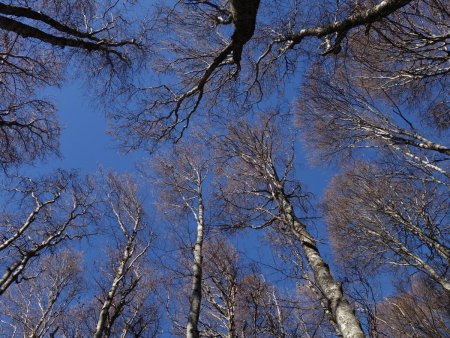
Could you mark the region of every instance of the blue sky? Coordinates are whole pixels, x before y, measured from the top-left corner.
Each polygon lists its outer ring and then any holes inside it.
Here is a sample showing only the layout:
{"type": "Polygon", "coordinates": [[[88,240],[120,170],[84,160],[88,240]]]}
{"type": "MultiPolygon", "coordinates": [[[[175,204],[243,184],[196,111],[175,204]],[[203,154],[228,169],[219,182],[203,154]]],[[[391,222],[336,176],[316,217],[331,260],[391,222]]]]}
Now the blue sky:
{"type": "MultiPolygon", "coordinates": [[[[45,165],[37,165],[31,170],[38,172],[59,168],[79,170],[82,174],[95,174],[99,167],[121,173],[132,172],[139,175],[135,168],[135,163],[148,156],[144,151],[137,151],[126,154],[120,153],[117,142],[112,135],[107,134],[108,126],[104,112],[92,100],[87,88],[82,83],[74,80],[70,82],[67,81],[61,89],[49,89],[46,94],[54,98],[63,129],[61,137],[61,159],[49,159],[45,165]]],[[[312,167],[302,154],[304,150],[298,141],[297,148],[296,171],[298,176],[304,183],[306,189],[314,194],[317,201],[322,194],[335,169],[331,168],[312,167]]],[[[251,232],[244,235],[235,236],[234,242],[239,251],[246,251],[242,255],[243,260],[249,262],[265,261],[266,265],[274,265],[274,259],[267,242],[260,239],[264,232],[251,232]]],[[[95,252],[89,252],[98,250],[98,244],[90,242],[92,246],[80,246],[85,249],[85,263],[92,268],[90,260],[99,254],[95,252]]],[[[321,245],[321,250],[327,261],[332,265],[330,248],[326,245],[321,245]]],[[[317,222],[317,228],[318,234],[321,239],[327,238],[323,222],[317,222]]],[[[267,280],[277,280],[281,277],[263,266],[262,271],[268,274],[267,280]]],[[[170,337],[169,329],[170,324],[165,321],[163,328],[165,332],[161,337],[170,337]]],[[[154,222],[154,226],[166,228],[163,223],[151,217],[154,222]]],[[[147,200],[149,208],[152,208],[153,201],[151,194],[147,200]]],[[[156,247],[165,248],[165,243],[155,243],[156,247]]],[[[166,241],[163,235],[159,240],[166,241]]],[[[290,285],[283,282],[284,287],[290,285]]],[[[293,93],[289,94],[293,97],[293,93]]]]}
{"type": "MultiPolygon", "coordinates": [[[[25,171],[37,174],[58,168],[79,170],[83,174],[96,174],[99,168],[109,171],[115,171],[121,173],[130,172],[138,176],[139,174],[135,167],[136,163],[149,156],[144,150],[134,151],[126,154],[119,152],[119,144],[112,135],[108,134],[108,124],[105,117],[105,113],[95,99],[86,81],[81,81],[73,69],[68,71],[69,75],[62,88],[51,88],[44,91],[44,95],[52,97],[56,105],[62,128],[62,134],[60,142],[61,158],[50,158],[44,163],[38,163],[32,167],[27,167],[25,171]]],[[[311,166],[305,154],[315,149],[305,149],[299,140],[296,146],[296,161],[295,170],[298,180],[302,182],[304,190],[313,194],[312,203],[317,207],[331,178],[337,171],[337,167],[321,165],[311,166]]],[[[263,261],[268,265],[277,265],[267,241],[262,240],[263,231],[248,231],[234,236],[234,243],[246,261],[251,262],[263,261]]],[[[167,235],[167,221],[161,219],[154,211],[154,197],[152,187],[141,178],[137,179],[142,188],[150,214],[150,220],[160,236],[154,246],[155,254],[164,255],[165,241],[171,237],[167,235]]],[[[289,108],[297,98],[298,92],[298,84],[302,82],[301,74],[305,74],[305,63],[299,63],[296,72],[297,76],[292,78],[285,83],[280,91],[286,90],[277,98],[278,92],[270,93],[260,105],[262,107],[276,105],[275,99],[284,102],[285,108],[289,108]]],[[[311,229],[319,241],[319,247],[326,262],[333,266],[333,259],[328,240],[324,222],[319,218],[311,229]]],[[[91,246],[83,242],[76,247],[85,250],[86,262],[98,258],[96,250],[103,250],[105,237],[94,239],[91,246]]],[[[382,286],[383,295],[391,294],[393,289],[388,280],[382,286]]],[[[201,119],[197,114],[192,120],[192,126],[201,119]]],[[[152,0],[143,5],[146,9],[154,5],[152,0]]],[[[290,282],[280,282],[281,287],[291,286],[290,282]]],[[[274,274],[266,280],[277,280],[278,276],[274,274]]],[[[163,326],[166,333],[170,325],[166,321],[163,326]]],[[[270,268],[260,268],[264,272],[271,273],[270,268]]],[[[174,247],[170,242],[166,245],[170,249],[174,247]]],[[[230,27],[225,28],[225,33],[229,33],[230,27]]],[[[169,332],[161,336],[171,337],[169,332]]],[[[189,228],[190,234],[194,235],[193,229],[189,228]]],[[[134,13],[138,16],[146,11],[134,13]]],[[[381,275],[380,279],[387,278],[381,275]]],[[[321,213],[317,209],[316,214],[321,213]]]]}
{"type": "MultiPolygon", "coordinates": [[[[136,170],[135,163],[149,156],[143,151],[136,151],[126,154],[120,153],[118,143],[111,135],[107,134],[108,124],[105,117],[105,113],[93,97],[85,81],[77,80],[76,74],[71,74],[61,89],[54,88],[48,89],[44,93],[53,98],[56,104],[62,127],[61,144],[62,159],[49,159],[45,165],[38,164],[31,170],[35,172],[48,171],[55,168],[76,169],[85,174],[95,174],[100,167],[106,170],[112,170],[120,173],[131,172],[139,175],[136,170]]],[[[298,178],[302,183],[306,191],[313,193],[315,202],[319,201],[330,179],[337,169],[333,167],[319,166],[311,166],[304,154],[308,151],[302,147],[301,143],[297,141],[296,150],[296,164],[295,169],[298,178]]],[[[259,261],[264,260],[267,265],[275,264],[268,243],[260,239],[263,232],[253,232],[242,236],[235,236],[234,242],[238,249],[245,252],[242,256],[248,261],[259,261]]],[[[320,219],[312,230],[318,237],[320,250],[326,261],[332,266],[333,264],[331,252],[328,243],[325,224],[320,219]]],[[[297,97],[298,86],[302,79],[298,77],[283,86],[285,90],[283,97],[279,98],[288,106],[292,104],[297,97]]],[[[98,250],[99,242],[90,247],[82,245],[88,251],[85,255],[86,261],[96,257],[97,253],[92,251],[98,250]]],[[[153,217],[154,226],[164,229],[164,223],[153,217]]],[[[147,200],[149,208],[153,208],[152,194],[150,193],[147,200]]],[[[164,243],[155,243],[156,247],[164,248],[164,243]]],[[[300,66],[296,74],[302,74],[304,69],[300,66]]],[[[269,101],[262,104],[268,106],[274,103],[269,101]]],[[[166,322],[163,328],[167,331],[169,326],[166,322]]],[[[270,268],[261,270],[270,273],[270,268]]],[[[276,280],[279,276],[274,275],[272,278],[276,280]]],[[[150,192],[151,188],[143,188],[150,192]]],[[[162,336],[170,337],[170,333],[162,336]]],[[[166,240],[163,236],[160,240],[166,240]]]]}
{"type": "Polygon", "coordinates": [[[61,152],[63,156],[62,161],[55,161],[52,166],[57,165],[67,168],[73,168],[78,169],[85,173],[93,173],[99,166],[119,172],[134,171],[134,162],[142,157],[142,153],[136,152],[125,154],[121,154],[118,150],[118,145],[111,135],[107,135],[108,125],[103,111],[100,111],[87,95],[87,89],[82,87],[82,84],[75,81],[70,83],[66,83],[61,89],[52,90],[51,95],[55,97],[63,129],[61,139],[61,152]]]}

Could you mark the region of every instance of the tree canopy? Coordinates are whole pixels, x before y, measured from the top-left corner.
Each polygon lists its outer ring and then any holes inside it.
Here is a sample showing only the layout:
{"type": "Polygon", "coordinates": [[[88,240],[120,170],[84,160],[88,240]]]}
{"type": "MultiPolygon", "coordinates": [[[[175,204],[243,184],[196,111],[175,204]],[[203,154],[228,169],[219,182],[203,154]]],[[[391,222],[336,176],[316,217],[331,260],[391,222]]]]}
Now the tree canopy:
{"type": "Polygon", "coordinates": [[[442,0],[344,0],[313,2],[301,0],[194,0],[151,2],[136,0],[12,0],[0,2],[0,254],[0,335],[15,337],[281,337],[449,337],[450,274],[450,114],[448,93],[450,64],[450,5],[442,0]],[[126,153],[138,151],[145,157],[125,174],[102,168],[88,174],[64,166],[64,157],[71,156],[60,149],[63,115],[51,93],[70,82],[83,83],[87,102],[104,115],[119,150],[126,153]],[[324,192],[317,188],[318,180],[305,172],[306,166],[318,174],[326,170],[332,173],[324,192]],[[61,163],[62,168],[48,172],[45,161],[61,163]]]}

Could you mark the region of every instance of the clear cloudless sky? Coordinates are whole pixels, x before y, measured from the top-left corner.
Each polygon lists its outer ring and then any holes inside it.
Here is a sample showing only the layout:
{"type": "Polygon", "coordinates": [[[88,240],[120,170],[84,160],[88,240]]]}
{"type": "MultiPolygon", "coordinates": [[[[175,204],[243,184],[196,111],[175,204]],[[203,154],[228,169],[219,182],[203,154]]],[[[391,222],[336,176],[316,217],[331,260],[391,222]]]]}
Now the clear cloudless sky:
{"type": "Polygon", "coordinates": [[[105,116],[105,112],[94,103],[87,91],[80,82],[73,81],[65,84],[61,89],[52,90],[50,93],[55,99],[57,106],[62,127],[61,144],[61,149],[62,159],[49,163],[51,167],[60,166],[64,168],[72,168],[77,169],[85,173],[93,173],[99,166],[119,172],[134,171],[134,162],[144,155],[142,152],[134,152],[126,154],[119,152],[118,144],[114,139],[112,135],[107,134],[108,125],[105,116]]]}

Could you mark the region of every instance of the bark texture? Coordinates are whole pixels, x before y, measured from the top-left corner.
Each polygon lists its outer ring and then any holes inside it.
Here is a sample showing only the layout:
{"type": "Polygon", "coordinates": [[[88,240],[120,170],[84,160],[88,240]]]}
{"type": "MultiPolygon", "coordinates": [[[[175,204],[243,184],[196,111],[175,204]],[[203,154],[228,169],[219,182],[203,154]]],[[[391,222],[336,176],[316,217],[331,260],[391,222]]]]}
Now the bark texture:
{"type": "Polygon", "coordinates": [[[296,237],[301,243],[305,255],[309,265],[314,273],[315,280],[327,301],[327,309],[343,337],[348,338],[363,338],[364,334],[357,318],[351,305],[344,296],[342,290],[340,283],[336,282],[328,266],[324,261],[313,238],[307,230],[305,225],[300,221],[296,215],[291,203],[289,200],[277,175],[269,172],[269,175],[272,187],[272,192],[277,203],[280,211],[288,225],[292,226],[292,230],[296,237]]]}
{"type": "Polygon", "coordinates": [[[293,201],[300,200],[304,197],[300,190],[300,184],[295,178],[289,177],[294,161],[293,151],[284,153],[285,141],[289,139],[276,115],[272,115],[261,124],[251,124],[243,120],[239,121],[239,126],[230,125],[228,135],[219,147],[223,157],[235,170],[234,174],[228,173],[229,180],[224,188],[224,195],[232,211],[243,212],[236,223],[239,227],[249,225],[259,228],[267,226],[274,226],[276,231],[284,232],[289,238],[295,238],[300,244],[307,262],[314,275],[314,280],[322,295],[325,309],[338,335],[348,338],[363,338],[364,334],[358,319],[352,306],[344,296],[341,284],[333,276],[329,267],[323,259],[319,251],[314,238],[308,231],[306,226],[296,214],[293,201]],[[262,223],[254,224],[255,220],[262,223]],[[231,163],[232,158],[237,160],[231,163]]]}
{"type": "Polygon", "coordinates": [[[101,338],[105,336],[110,336],[105,332],[111,330],[108,327],[108,322],[107,318],[115,296],[120,282],[123,278],[126,272],[126,266],[134,252],[133,242],[129,242],[124,251],[120,263],[109,291],[101,309],[99,317],[94,335],[94,338],[101,338]]]}
{"type": "Polygon", "coordinates": [[[204,214],[204,209],[201,191],[198,191],[198,206],[197,229],[197,236],[193,254],[194,254],[193,274],[192,285],[192,291],[190,299],[190,307],[186,332],[186,337],[191,338],[198,338],[199,334],[198,323],[200,314],[202,294],[202,272],[203,256],[202,252],[203,244],[204,214]]]}

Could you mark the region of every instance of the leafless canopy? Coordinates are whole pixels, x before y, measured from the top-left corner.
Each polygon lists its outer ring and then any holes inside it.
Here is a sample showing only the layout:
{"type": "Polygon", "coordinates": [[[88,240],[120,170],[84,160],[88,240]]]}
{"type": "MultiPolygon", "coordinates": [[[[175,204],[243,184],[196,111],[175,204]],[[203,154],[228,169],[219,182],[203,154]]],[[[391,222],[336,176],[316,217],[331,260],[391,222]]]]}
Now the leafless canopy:
{"type": "Polygon", "coordinates": [[[394,173],[389,173],[388,169],[362,164],[358,164],[355,168],[335,178],[327,192],[325,205],[330,234],[337,252],[341,257],[342,264],[349,266],[353,264],[362,267],[367,273],[381,267],[411,267],[424,273],[449,292],[450,286],[448,279],[448,263],[450,259],[448,222],[450,205],[448,195],[448,189],[428,180],[424,177],[399,176],[394,173]]]}
{"type": "Polygon", "coordinates": [[[70,310],[78,306],[77,302],[83,290],[81,259],[81,254],[70,250],[63,250],[47,256],[27,270],[28,275],[33,277],[8,289],[0,301],[4,318],[1,322],[0,331],[2,335],[11,337],[22,336],[37,337],[45,337],[63,334],[66,321],[72,320],[69,316],[70,310]]]}
{"type": "Polygon", "coordinates": [[[152,337],[157,333],[159,322],[158,312],[150,299],[155,288],[155,278],[148,263],[147,254],[152,240],[151,229],[146,221],[143,205],[139,198],[138,187],[129,176],[120,176],[110,172],[106,178],[104,191],[106,196],[104,202],[105,212],[113,217],[110,231],[115,235],[116,247],[111,247],[108,255],[107,264],[102,263],[103,276],[99,279],[97,284],[101,291],[97,298],[99,302],[99,309],[93,334],[95,338],[107,337],[114,335],[127,336],[131,335],[152,337]]]}
{"type": "Polygon", "coordinates": [[[302,199],[300,186],[296,181],[291,179],[291,172],[294,161],[293,152],[288,152],[287,156],[283,156],[283,149],[278,146],[287,140],[284,136],[289,132],[282,133],[282,127],[279,116],[273,115],[259,121],[254,125],[241,120],[238,125],[232,125],[229,129],[221,148],[226,169],[225,174],[227,178],[223,191],[229,210],[238,211],[235,215],[241,215],[243,222],[237,222],[242,225],[251,225],[258,221],[260,227],[273,226],[277,231],[285,233],[299,243],[306,261],[314,276],[314,281],[319,288],[325,301],[330,321],[335,327],[336,333],[351,337],[363,337],[362,329],[352,307],[344,295],[341,286],[335,279],[320,253],[316,240],[308,230],[307,226],[298,215],[302,213],[301,205],[302,199]]]}
{"type": "Polygon", "coordinates": [[[409,12],[412,7],[410,0],[384,0],[377,4],[370,2],[359,3],[347,2],[338,3],[337,8],[324,7],[317,11],[301,1],[283,2],[276,1],[273,6],[259,5],[259,1],[240,1],[197,1],[179,2],[173,7],[162,9],[162,30],[166,32],[167,40],[161,48],[161,55],[156,70],[161,76],[161,81],[157,81],[135,93],[136,110],[113,114],[114,122],[126,129],[121,129],[126,147],[133,148],[149,142],[153,143],[168,139],[180,140],[197,111],[219,113],[223,119],[231,113],[230,108],[237,110],[243,105],[247,108],[262,99],[263,95],[270,97],[270,92],[297,68],[301,54],[299,50],[304,44],[303,40],[322,41],[322,54],[339,53],[343,43],[352,32],[370,31],[372,25],[384,25],[395,11],[409,12]],[[232,34],[225,26],[233,22],[232,34]]]}
{"type": "Polygon", "coordinates": [[[58,154],[60,128],[53,104],[41,94],[41,90],[50,86],[61,86],[67,74],[67,66],[79,67],[80,74],[87,74],[84,78],[95,82],[95,90],[109,92],[115,87],[127,87],[125,74],[149,55],[148,38],[149,29],[145,20],[135,21],[130,12],[132,4],[125,0],[116,2],[87,0],[79,1],[42,0],[0,2],[0,164],[4,169],[43,158],[50,154],[58,154]]]}
{"type": "Polygon", "coordinates": [[[93,220],[94,204],[93,188],[89,180],[84,181],[72,173],[59,171],[50,177],[39,179],[19,178],[17,186],[8,193],[13,204],[2,210],[1,217],[2,228],[0,250],[2,254],[0,262],[2,270],[2,275],[0,279],[0,295],[4,293],[12,284],[31,277],[27,273],[28,266],[48,253],[62,245],[67,241],[80,238],[86,235],[89,223],[93,220]]]}
{"type": "Polygon", "coordinates": [[[412,285],[410,289],[399,288],[398,295],[386,299],[380,303],[378,307],[379,327],[376,333],[380,335],[405,337],[409,336],[420,337],[446,337],[449,333],[449,328],[447,323],[449,319],[449,297],[431,281],[420,276],[416,276],[412,281],[412,285]]]}

